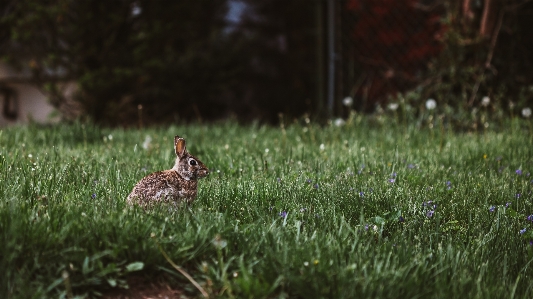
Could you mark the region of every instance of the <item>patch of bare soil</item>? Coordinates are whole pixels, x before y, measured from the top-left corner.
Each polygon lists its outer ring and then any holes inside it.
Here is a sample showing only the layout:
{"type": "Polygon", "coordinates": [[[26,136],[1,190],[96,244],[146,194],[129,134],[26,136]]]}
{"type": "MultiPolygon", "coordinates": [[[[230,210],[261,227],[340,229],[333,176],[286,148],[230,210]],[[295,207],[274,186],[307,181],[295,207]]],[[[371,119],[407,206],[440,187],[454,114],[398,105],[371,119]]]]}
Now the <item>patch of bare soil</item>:
{"type": "Polygon", "coordinates": [[[161,280],[151,281],[147,281],[147,279],[143,277],[129,277],[127,281],[130,289],[120,289],[118,288],[105,292],[101,298],[104,299],[168,299],[181,298],[186,299],[184,292],[171,286],[167,283],[161,280]]]}

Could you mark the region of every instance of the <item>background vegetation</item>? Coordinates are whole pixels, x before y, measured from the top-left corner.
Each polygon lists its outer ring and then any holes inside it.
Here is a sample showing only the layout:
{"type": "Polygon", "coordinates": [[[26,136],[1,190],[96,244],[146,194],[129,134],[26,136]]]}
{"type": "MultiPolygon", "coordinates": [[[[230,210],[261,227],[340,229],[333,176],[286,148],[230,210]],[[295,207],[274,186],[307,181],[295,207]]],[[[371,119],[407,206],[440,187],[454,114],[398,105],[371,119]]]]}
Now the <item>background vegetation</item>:
{"type": "Polygon", "coordinates": [[[349,117],[349,113],[342,105],[342,98],[352,97],[355,110],[371,113],[403,99],[413,108],[412,114],[424,114],[424,102],[429,98],[449,107],[449,116],[460,115],[462,120],[479,107],[484,96],[491,99],[489,111],[517,113],[532,101],[533,49],[530,36],[533,25],[530,16],[533,6],[530,1],[481,1],[355,0],[337,1],[333,15],[334,33],[334,106],[332,111],[326,110],[328,67],[328,16],[327,1],[242,0],[220,1],[163,1],[125,0],[102,3],[57,0],[44,2],[35,0],[8,0],[0,3],[0,56],[2,60],[32,74],[31,82],[49,94],[50,101],[68,118],[87,117],[100,124],[127,126],[137,125],[142,120],[146,124],[172,122],[178,120],[213,120],[231,117],[244,121],[259,120],[277,124],[280,113],[291,118],[309,115],[314,119],[326,119],[331,116],[349,117]],[[66,82],[75,82],[80,89],[74,98],[65,98],[59,86],[66,82]]]}
{"type": "Polygon", "coordinates": [[[499,130],[488,130],[480,134],[454,133],[435,120],[401,126],[398,118],[381,116],[373,119],[355,115],[345,125],[321,127],[307,120],[278,127],[253,126],[245,127],[229,122],[213,125],[195,125],[143,130],[105,129],[86,124],[46,127],[14,127],[0,131],[0,267],[3,271],[0,288],[4,298],[51,298],[95,295],[126,286],[126,279],[133,275],[150,281],[166,272],[165,279],[194,297],[200,295],[190,282],[174,270],[158,249],[158,245],[213,297],[244,298],[407,298],[529,298],[532,290],[533,229],[532,178],[533,144],[530,123],[515,117],[499,130]],[[178,133],[186,137],[189,150],[209,166],[213,173],[199,183],[199,197],[190,208],[174,209],[164,205],[148,211],[126,205],[125,198],[136,181],[151,171],[169,168],[173,160],[172,137],[178,133]]]}

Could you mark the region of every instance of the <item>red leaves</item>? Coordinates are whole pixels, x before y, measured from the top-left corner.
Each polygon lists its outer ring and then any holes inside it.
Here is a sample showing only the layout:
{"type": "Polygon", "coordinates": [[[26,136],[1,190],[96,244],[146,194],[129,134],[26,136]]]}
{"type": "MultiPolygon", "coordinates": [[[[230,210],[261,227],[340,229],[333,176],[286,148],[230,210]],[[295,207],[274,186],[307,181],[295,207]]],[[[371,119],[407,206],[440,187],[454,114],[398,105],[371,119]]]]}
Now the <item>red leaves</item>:
{"type": "MultiPolygon", "coordinates": [[[[355,23],[352,33],[355,45],[355,57],[363,68],[375,74],[377,70],[384,74],[402,74],[403,78],[392,78],[405,83],[406,76],[411,77],[424,68],[428,61],[438,55],[443,47],[441,40],[446,28],[440,22],[442,12],[426,8],[422,9],[418,0],[349,0],[345,7],[354,13],[355,23]]],[[[374,78],[373,84],[379,84],[379,79],[391,80],[391,78],[374,78]]],[[[383,90],[378,97],[394,90],[383,90]]],[[[397,83],[397,87],[405,84],[397,83]]]]}
{"type": "Polygon", "coordinates": [[[356,54],[360,60],[371,60],[380,65],[396,68],[400,67],[402,72],[413,73],[430,59],[440,53],[442,46],[439,41],[443,28],[440,23],[440,14],[418,8],[416,0],[352,0],[347,2],[347,9],[356,13],[357,20],[353,32],[353,36],[358,49],[356,54]]]}

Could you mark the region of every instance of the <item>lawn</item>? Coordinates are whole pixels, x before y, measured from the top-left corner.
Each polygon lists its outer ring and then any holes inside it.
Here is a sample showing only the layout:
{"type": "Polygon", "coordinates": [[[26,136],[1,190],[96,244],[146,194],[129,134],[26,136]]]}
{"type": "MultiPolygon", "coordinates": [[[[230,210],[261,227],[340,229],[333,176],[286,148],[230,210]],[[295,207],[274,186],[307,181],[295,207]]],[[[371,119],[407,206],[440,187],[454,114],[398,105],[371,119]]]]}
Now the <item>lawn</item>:
{"type": "Polygon", "coordinates": [[[200,291],[171,265],[170,260],[191,276],[211,298],[531,298],[533,289],[533,207],[531,190],[533,186],[533,145],[530,128],[524,120],[516,120],[498,129],[489,129],[477,133],[457,132],[437,124],[433,127],[396,124],[394,119],[377,121],[365,118],[355,118],[341,126],[320,126],[305,122],[276,127],[254,125],[241,126],[231,122],[207,125],[198,124],[136,130],[110,129],[81,124],[44,127],[35,125],[0,129],[0,298],[52,298],[91,297],[127,286],[128,278],[163,280],[189,298],[202,297],[200,291]],[[188,150],[210,168],[211,174],[199,182],[199,196],[190,207],[159,206],[148,210],[127,205],[125,199],[136,182],[150,172],[170,168],[174,163],[173,138],[178,134],[186,138],[188,150]]]}

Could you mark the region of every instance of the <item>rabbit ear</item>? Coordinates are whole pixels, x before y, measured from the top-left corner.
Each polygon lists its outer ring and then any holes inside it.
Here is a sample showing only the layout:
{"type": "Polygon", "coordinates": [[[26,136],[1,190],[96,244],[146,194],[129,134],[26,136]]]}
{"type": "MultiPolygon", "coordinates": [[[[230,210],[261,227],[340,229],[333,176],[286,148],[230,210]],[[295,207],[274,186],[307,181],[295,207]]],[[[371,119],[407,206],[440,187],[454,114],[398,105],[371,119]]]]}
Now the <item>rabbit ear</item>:
{"type": "Polygon", "coordinates": [[[182,158],[186,152],[186,147],[185,140],[182,138],[178,136],[175,136],[175,151],[176,155],[180,158],[182,158]]]}

